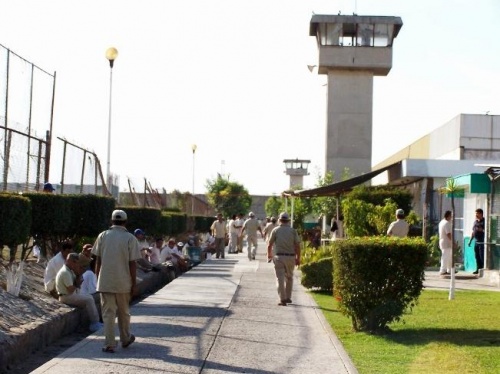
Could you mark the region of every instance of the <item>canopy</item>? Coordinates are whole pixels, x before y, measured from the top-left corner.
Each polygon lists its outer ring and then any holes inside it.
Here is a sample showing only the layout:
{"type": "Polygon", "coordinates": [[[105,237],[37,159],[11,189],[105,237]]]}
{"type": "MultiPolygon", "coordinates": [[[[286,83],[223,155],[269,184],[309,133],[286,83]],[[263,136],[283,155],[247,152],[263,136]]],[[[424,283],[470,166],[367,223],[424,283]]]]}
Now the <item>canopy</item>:
{"type": "Polygon", "coordinates": [[[356,186],[366,182],[370,180],[376,176],[394,166],[396,164],[392,164],[387,166],[361,175],[350,179],[328,185],[310,189],[287,192],[286,194],[291,196],[302,197],[312,197],[331,196],[335,196],[340,194],[352,190],[356,186]]]}

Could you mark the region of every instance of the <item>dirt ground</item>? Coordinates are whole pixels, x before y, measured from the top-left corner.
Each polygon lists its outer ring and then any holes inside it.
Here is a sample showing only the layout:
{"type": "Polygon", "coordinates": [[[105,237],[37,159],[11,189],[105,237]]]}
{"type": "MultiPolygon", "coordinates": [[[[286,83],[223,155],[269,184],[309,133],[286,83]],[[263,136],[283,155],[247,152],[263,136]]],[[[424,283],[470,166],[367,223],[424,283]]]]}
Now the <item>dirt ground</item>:
{"type": "Polygon", "coordinates": [[[89,335],[88,331],[79,331],[66,336],[58,340],[51,345],[43,349],[27,355],[26,359],[14,365],[9,366],[5,371],[0,371],[3,374],[26,374],[31,372],[57,356],[89,335]]]}

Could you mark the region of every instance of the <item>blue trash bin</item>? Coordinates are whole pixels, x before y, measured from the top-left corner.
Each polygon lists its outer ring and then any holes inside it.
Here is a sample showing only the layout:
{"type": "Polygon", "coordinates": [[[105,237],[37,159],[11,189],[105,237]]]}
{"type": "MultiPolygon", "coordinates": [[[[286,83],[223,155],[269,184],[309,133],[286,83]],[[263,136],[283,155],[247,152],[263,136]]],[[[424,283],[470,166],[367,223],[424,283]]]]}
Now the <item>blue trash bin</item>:
{"type": "Polygon", "coordinates": [[[187,254],[193,267],[201,263],[203,259],[202,258],[202,251],[201,247],[188,247],[187,250],[187,254]]]}

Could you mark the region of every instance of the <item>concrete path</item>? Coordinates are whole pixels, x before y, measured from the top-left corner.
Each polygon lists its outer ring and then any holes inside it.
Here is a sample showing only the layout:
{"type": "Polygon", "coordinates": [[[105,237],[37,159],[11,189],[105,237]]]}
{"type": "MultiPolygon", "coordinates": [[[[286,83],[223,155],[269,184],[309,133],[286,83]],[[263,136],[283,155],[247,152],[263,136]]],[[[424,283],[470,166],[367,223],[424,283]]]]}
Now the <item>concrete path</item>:
{"type": "Polygon", "coordinates": [[[294,286],[293,304],[283,307],[277,305],[278,301],[273,265],[266,262],[264,244],[261,240],[256,261],[249,261],[245,254],[227,254],[225,259],[206,261],[166,286],[158,292],[132,307],[132,331],[137,337],[136,342],[126,349],[119,347],[114,354],[100,352],[103,342],[102,331],[97,332],[39,368],[33,373],[143,373],[147,372],[168,373],[255,373],[259,374],[278,373],[290,374],[297,373],[358,373],[312,298],[301,285],[297,276],[294,286]]]}

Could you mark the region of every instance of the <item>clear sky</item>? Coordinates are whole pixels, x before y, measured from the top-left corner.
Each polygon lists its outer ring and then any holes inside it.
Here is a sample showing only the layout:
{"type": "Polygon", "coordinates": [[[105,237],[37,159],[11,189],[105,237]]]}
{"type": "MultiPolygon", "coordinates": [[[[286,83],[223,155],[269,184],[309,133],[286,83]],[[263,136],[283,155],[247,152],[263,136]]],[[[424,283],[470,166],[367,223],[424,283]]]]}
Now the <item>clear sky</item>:
{"type": "MultiPolygon", "coordinates": [[[[373,139],[373,165],[461,113],[481,113],[500,114],[500,0],[347,0],[343,1],[297,0],[118,0],[46,0],[0,0],[0,44],[57,76],[53,135],[67,139],[98,154],[104,173],[106,168],[109,87],[109,65],[104,53],[108,47],[115,47],[120,51],[113,70],[113,94],[111,171],[119,175],[122,189],[127,189],[127,176],[140,191],[145,177],[157,189],[192,191],[193,161],[192,144],[196,144],[194,181],[196,194],[205,192],[206,181],[221,172],[245,186],[251,194],[279,193],[288,187],[289,179],[284,173],[283,158],[310,159],[310,175],[304,179],[304,187],[314,187],[319,173],[323,174],[326,100],[325,77],[310,73],[306,66],[318,63],[315,38],[309,36],[309,24],[312,14],[347,14],[400,16],[404,24],[394,44],[393,68],[388,76],[374,78],[373,139]]],[[[50,180],[57,184],[62,175],[57,160],[63,153],[55,148],[50,180]]]]}

